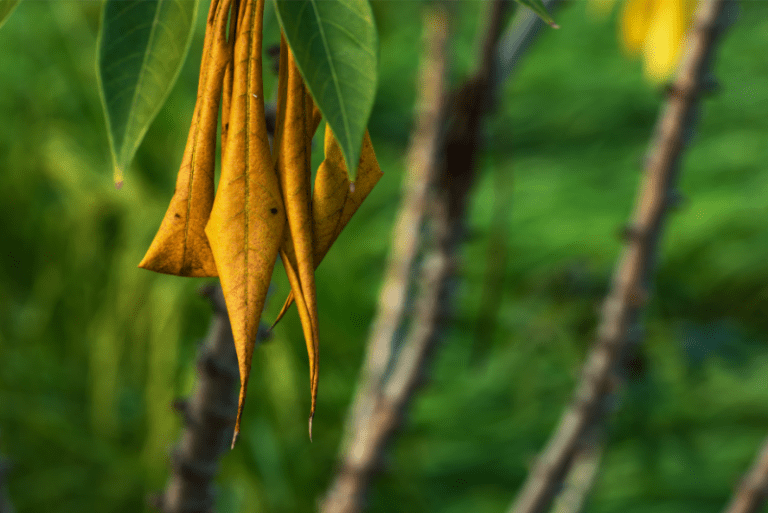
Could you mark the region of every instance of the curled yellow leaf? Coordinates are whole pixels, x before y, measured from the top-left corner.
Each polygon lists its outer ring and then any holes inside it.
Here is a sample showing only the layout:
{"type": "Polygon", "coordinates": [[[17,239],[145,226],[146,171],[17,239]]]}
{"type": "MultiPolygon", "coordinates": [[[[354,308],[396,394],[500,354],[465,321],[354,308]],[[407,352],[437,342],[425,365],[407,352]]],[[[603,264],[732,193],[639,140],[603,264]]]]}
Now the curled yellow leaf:
{"type": "Polygon", "coordinates": [[[231,57],[231,48],[228,44],[226,35],[228,14],[233,0],[212,0],[207,22],[195,110],[173,197],[157,233],[139,267],[157,272],[182,276],[197,277],[217,276],[217,270],[204,229],[209,217],[214,199],[214,175],[217,125],[220,99],[226,66],[231,57]]]}
{"type": "Polygon", "coordinates": [[[314,276],[313,243],[311,204],[311,179],[308,125],[312,117],[313,107],[307,103],[308,94],[293,56],[282,36],[281,41],[281,63],[280,77],[284,82],[283,86],[278,85],[278,133],[276,137],[277,159],[277,169],[286,210],[288,230],[281,247],[281,255],[294,295],[302,297],[305,308],[300,314],[308,352],[311,389],[311,405],[309,421],[310,439],[317,394],[319,342],[316,295],[314,276]]]}
{"type": "MultiPolygon", "coordinates": [[[[351,189],[346,166],[341,149],[332,132],[330,126],[326,125],[324,146],[325,150],[325,158],[317,172],[312,200],[313,230],[315,243],[314,250],[314,264],[318,266],[349,221],[383,174],[378,164],[368,131],[365,132],[354,192],[351,189]]],[[[276,325],[293,302],[294,297],[291,291],[273,325],[276,325]]]]}
{"type": "Polygon", "coordinates": [[[286,216],[278,178],[275,172],[269,146],[265,120],[262,75],[262,32],[264,0],[246,0],[237,29],[233,70],[233,88],[231,100],[228,137],[222,160],[222,171],[209,221],[205,229],[218,270],[233,332],[238,359],[241,385],[233,445],[239,432],[257,331],[278,250],[282,242],[286,216]]]}

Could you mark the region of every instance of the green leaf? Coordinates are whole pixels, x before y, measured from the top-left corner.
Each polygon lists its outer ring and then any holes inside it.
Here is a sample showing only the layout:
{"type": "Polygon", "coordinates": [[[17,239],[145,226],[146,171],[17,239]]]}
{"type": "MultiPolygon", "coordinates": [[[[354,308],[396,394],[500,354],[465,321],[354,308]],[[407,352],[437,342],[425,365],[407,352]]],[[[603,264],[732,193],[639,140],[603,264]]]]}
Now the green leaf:
{"type": "Polygon", "coordinates": [[[10,15],[18,4],[20,0],[0,0],[0,27],[2,27],[5,22],[10,15]]]}
{"type": "Polygon", "coordinates": [[[555,22],[553,18],[549,14],[541,0],[515,0],[520,4],[529,8],[535,12],[541,19],[552,27],[556,29],[561,28],[555,22]]]}
{"type": "Polygon", "coordinates": [[[115,166],[115,181],[118,188],[122,185],[122,173],[129,165],[146,132],[168,96],[180,72],[191,42],[199,0],[107,0],[104,5],[97,52],[97,71],[102,101],[104,107],[109,139],[115,166]]]}
{"type": "Polygon", "coordinates": [[[373,105],[377,86],[378,48],[378,37],[372,11],[367,0],[275,0],[276,12],[288,43],[295,57],[296,63],[315,102],[330,126],[342,150],[351,180],[356,178],[363,137],[373,105]]]}

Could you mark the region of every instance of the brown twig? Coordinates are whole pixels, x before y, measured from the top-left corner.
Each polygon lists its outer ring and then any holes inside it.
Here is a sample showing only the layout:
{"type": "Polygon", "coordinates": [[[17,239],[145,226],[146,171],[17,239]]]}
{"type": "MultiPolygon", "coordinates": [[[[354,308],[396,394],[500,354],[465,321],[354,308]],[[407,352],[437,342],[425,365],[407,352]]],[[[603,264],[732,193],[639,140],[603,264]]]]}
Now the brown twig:
{"type": "MultiPolygon", "coordinates": [[[[471,363],[478,367],[483,365],[492,343],[505,286],[505,272],[509,251],[506,241],[509,235],[510,216],[508,214],[512,201],[512,169],[495,169],[494,186],[495,192],[491,209],[492,213],[486,253],[486,267],[472,345],[471,363]]],[[[495,67],[490,75],[491,103],[495,98],[496,92],[509,77],[522,57],[531,45],[539,31],[546,23],[530,9],[520,7],[512,21],[494,46],[495,52],[495,67]]],[[[550,13],[560,4],[562,0],[543,0],[544,5],[550,13]]]]}
{"type": "Polygon", "coordinates": [[[536,513],[545,511],[556,494],[577,453],[585,442],[585,434],[601,428],[604,418],[614,406],[615,395],[622,380],[622,366],[642,338],[640,319],[641,310],[648,300],[657,246],[671,200],[675,195],[675,185],[681,153],[693,132],[699,96],[707,79],[715,41],[726,25],[725,0],[702,0],[696,12],[684,58],[664,109],[658,121],[631,225],[626,231],[626,245],[615,271],[611,289],[604,303],[597,338],[584,366],[580,383],[555,432],[535,464],[509,512],[514,513],[536,513]]]}
{"type": "Polygon", "coordinates": [[[393,348],[395,336],[404,319],[412,272],[419,248],[420,235],[426,214],[430,184],[434,183],[437,172],[437,155],[443,122],[445,98],[444,79],[446,73],[448,41],[448,13],[444,5],[439,4],[426,10],[424,17],[424,53],[422,60],[416,110],[416,124],[407,158],[403,200],[395,225],[385,279],[380,294],[377,317],[373,324],[366,361],[361,373],[358,390],[348,418],[342,448],[341,465],[321,507],[323,513],[360,512],[369,480],[379,464],[382,450],[398,422],[399,409],[403,404],[392,404],[393,393],[401,403],[403,390],[384,392],[387,381],[385,375],[393,359],[393,348]]]}
{"type": "MultiPolygon", "coordinates": [[[[227,450],[232,437],[237,407],[238,387],[240,378],[233,337],[220,284],[203,286],[199,292],[211,301],[214,313],[207,339],[198,358],[198,382],[189,401],[178,400],[173,407],[183,415],[185,426],[179,443],[171,455],[172,474],[164,493],[152,497],[151,502],[164,513],[201,513],[213,511],[215,498],[213,481],[218,470],[219,459],[227,450]]],[[[260,328],[257,343],[265,337],[266,329],[260,328]]]]}
{"type": "Polygon", "coordinates": [[[757,513],[765,502],[768,495],[768,439],[766,439],[755,462],[749,472],[735,491],[732,499],[724,513],[757,513]]]}

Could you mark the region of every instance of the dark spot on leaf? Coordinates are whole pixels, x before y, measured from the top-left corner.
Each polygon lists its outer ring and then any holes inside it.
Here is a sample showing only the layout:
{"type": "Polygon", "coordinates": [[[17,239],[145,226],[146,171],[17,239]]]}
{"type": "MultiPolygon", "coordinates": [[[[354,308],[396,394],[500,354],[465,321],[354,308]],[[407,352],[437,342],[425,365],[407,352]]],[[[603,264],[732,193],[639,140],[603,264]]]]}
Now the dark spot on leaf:
{"type": "Polygon", "coordinates": [[[175,218],[179,218],[181,217],[180,214],[176,213],[175,216],[175,218]]]}
{"type": "Polygon", "coordinates": [[[270,211],[272,214],[276,214],[278,213],[278,209],[276,208],[271,208],[270,211]]]}

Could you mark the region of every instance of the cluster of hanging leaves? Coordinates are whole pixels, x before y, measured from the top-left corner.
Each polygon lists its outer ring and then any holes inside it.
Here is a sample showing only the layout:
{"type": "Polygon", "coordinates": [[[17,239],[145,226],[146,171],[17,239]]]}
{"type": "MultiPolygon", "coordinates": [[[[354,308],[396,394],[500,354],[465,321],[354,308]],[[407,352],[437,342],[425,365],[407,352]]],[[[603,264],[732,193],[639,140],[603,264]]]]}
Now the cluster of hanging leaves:
{"type": "MultiPolygon", "coordinates": [[[[296,303],[309,357],[311,402],[309,429],[311,438],[318,383],[319,334],[314,272],[347,223],[382,176],[366,127],[373,105],[377,79],[378,41],[369,0],[272,0],[281,29],[276,126],[272,147],[267,137],[262,78],[263,23],[266,0],[211,0],[206,26],[196,105],[174,193],[158,232],[139,266],[157,272],[188,277],[219,277],[230,317],[240,366],[241,387],[235,433],[239,430],[257,329],[278,253],[292,288],[275,323],[296,303]],[[325,156],[312,185],[310,164],[311,142],[322,118],[327,122],[324,137],[325,156]],[[221,116],[221,171],[217,190],[214,181],[219,112],[221,116]]],[[[105,0],[98,43],[97,72],[113,158],[115,185],[122,186],[123,174],[178,77],[192,37],[199,2],[165,2],[161,0],[105,0]]],[[[518,0],[554,25],[540,0],[518,0]]]]}
{"type": "MultiPolygon", "coordinates": [[[[650,80],[657,83],[667,79],[675,70],[681,58],[685,35],[692,21],[697,2],[697,0],[625,0],[622,5],[622,9],[619,29],[621,43],[629,55],[642,55],[645,76],[650,80]]],[[[599,16],[605,16],[613,6],[615,0],[592,0],[590,4],[591,10],[599,16]]]]}
{"type": "Polygon", "coordinates": [[[355,186],[350,179],[337,137],[328,123],[325,136],[325,158],[317,173],[313,192],[311,181],[311,142],[322,115],[305,83],[285,37],[281,38],[276,127],[272,150],[267,135],[262,76],[262,43],[264,0],[213,0],[208,15],[196,106],[173,198],[156,236],[139,267],[157,272],[192,277],[219,276],[232,325],[241,376],[241,387],[235,433],[238,434],[259,321],[278,253],[291,285],[291,294],[282,311],[294,300],[297,305],[308,352],[311,391],[310,438],[318,385],[319,330],[314,274],[316,267],[382,174],[366,131],[355,186]],[[222,113],[222,142],[221,175],[214,199],[214,169],[219,109],[222,113]]]}

